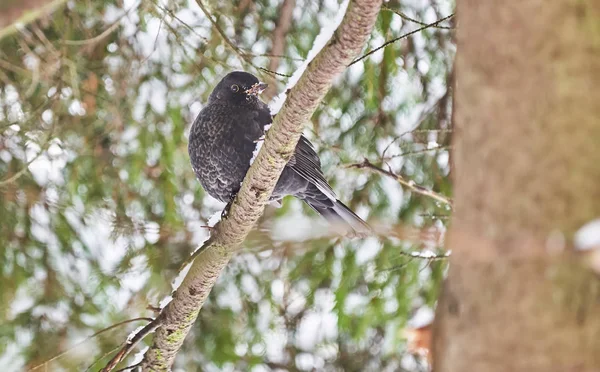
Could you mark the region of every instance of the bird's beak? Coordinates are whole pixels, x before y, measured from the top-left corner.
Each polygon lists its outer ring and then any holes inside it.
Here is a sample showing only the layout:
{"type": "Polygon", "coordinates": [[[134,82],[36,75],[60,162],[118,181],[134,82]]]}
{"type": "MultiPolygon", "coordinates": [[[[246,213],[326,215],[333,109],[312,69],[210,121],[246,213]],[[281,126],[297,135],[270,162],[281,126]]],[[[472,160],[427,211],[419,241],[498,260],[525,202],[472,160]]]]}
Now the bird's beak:
{"type": "Polygon", "coordinates": [[[246,94],[251,95],[257,96],[263,92],[268,86],[268,84],[259,82],[259,83],[254,84],[253,86],[245,91],[246,94]]]}

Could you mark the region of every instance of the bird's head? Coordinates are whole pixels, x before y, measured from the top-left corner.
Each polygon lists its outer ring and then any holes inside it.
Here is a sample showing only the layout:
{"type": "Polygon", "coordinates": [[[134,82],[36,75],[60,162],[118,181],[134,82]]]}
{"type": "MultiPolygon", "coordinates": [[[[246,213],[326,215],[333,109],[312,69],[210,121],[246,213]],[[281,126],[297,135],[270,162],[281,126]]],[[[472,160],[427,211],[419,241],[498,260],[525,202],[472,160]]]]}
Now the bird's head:
{"type": "Polygon", "coordinates": [[[240,105],[243,105],[255,103],[258,99],[258,95],[267,88],[267,84],[261,82],[252,74],[240,71],[235,71],[226,75],[213,90],[209,98],[209,102],[217,101],[240,105]]]}

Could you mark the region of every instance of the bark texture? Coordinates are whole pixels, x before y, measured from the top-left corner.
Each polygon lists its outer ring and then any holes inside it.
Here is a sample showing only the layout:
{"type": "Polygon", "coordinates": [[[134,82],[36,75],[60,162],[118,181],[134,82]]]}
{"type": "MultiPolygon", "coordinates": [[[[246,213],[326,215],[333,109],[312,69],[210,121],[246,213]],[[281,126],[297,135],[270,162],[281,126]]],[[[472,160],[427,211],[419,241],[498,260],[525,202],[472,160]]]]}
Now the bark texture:
{"type": "Polygon", "coordinates": [[[173,300],[159,315],[160,323],[154,336],[153,344],[147,352],[141,366],[144,371],[166,371],[172,365],[176,355],[220,273],[258,220],[283,168],[293,153],[296,144],[303,130],[304,123],[308,122],[314,111],[329,89],[333,81],[360,52],[371,32],[381,5],[381,0],[357,0],[350,3],[344,19],[329,42],[310,64],[295,87],[289,93],[288,98],[275,120],[254,163],[251,167],[233,204],[227,218],[215,226],[203,252],[197,257],[181,285],[173,295],[173,300]]]}
{"type": "Polygon", "coordinates": [[[434,333],[434,372],[481,371],[569,371],[588,372],[600,370],[600,282],[589,266],[569,249],[572,236],[581,225],[600,216],[600,1],[559,0],[550,2],[538,0],[487,2],[465,0],[457,2],[459,15],[455,125],[454,175],[455,179],[454,218],[448,241],[453,253],[448,277],[437,309],[434,333]]]}

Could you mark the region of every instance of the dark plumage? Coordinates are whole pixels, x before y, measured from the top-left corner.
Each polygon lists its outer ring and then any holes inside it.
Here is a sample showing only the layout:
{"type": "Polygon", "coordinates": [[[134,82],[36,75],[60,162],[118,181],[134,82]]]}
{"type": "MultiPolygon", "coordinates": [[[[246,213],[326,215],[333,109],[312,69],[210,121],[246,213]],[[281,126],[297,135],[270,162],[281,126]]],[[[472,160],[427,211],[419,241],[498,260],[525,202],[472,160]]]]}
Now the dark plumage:
{"type": "MultiPolygon", "coordinates": [[[[239,190],[242,181],[250,166],[250,162],[258,140],[264,135],[264,127],[273,121],[268,106],[257,98],[258,94],[267,86],[258,81],[255,76],[244,72],[232,72],[225,76],[215,88],[209,97],[208,103],[198,115],[191,128],[188,150],[194,172],[208,194],[223,202],[230,202],[239,190]]],[[[294,154],[285,167],[271,197],[271,201],[280,201],[285,195],[292,195],[304,201],[313,209],[331,222],[344,226],[359,235],[367,235],[371,230],[364,221],[336,198],[335,194],[325,179],[321,169],[321,163],[311,143],[303,135],[299,141],[294,154]]]]}

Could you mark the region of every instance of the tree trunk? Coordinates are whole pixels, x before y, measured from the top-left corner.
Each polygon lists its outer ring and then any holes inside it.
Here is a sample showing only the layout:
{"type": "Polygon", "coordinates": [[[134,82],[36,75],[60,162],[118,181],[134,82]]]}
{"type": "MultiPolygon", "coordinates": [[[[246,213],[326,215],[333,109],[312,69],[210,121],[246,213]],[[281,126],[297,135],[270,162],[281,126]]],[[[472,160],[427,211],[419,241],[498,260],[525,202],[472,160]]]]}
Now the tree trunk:
{"type": "Polygon", "coordinates": [[[572,235],[585,223],[600,216],[600,38],[600,1],[538,0],[496,2],[458,1],[459,14],[455,127],[455,210],[448,243],[453,252],[448,277],[438,305],[434,330],[433,363],[435,372],[578,371],[600,371],[600,280],[586,262],[571,250],[572,235]]]}

